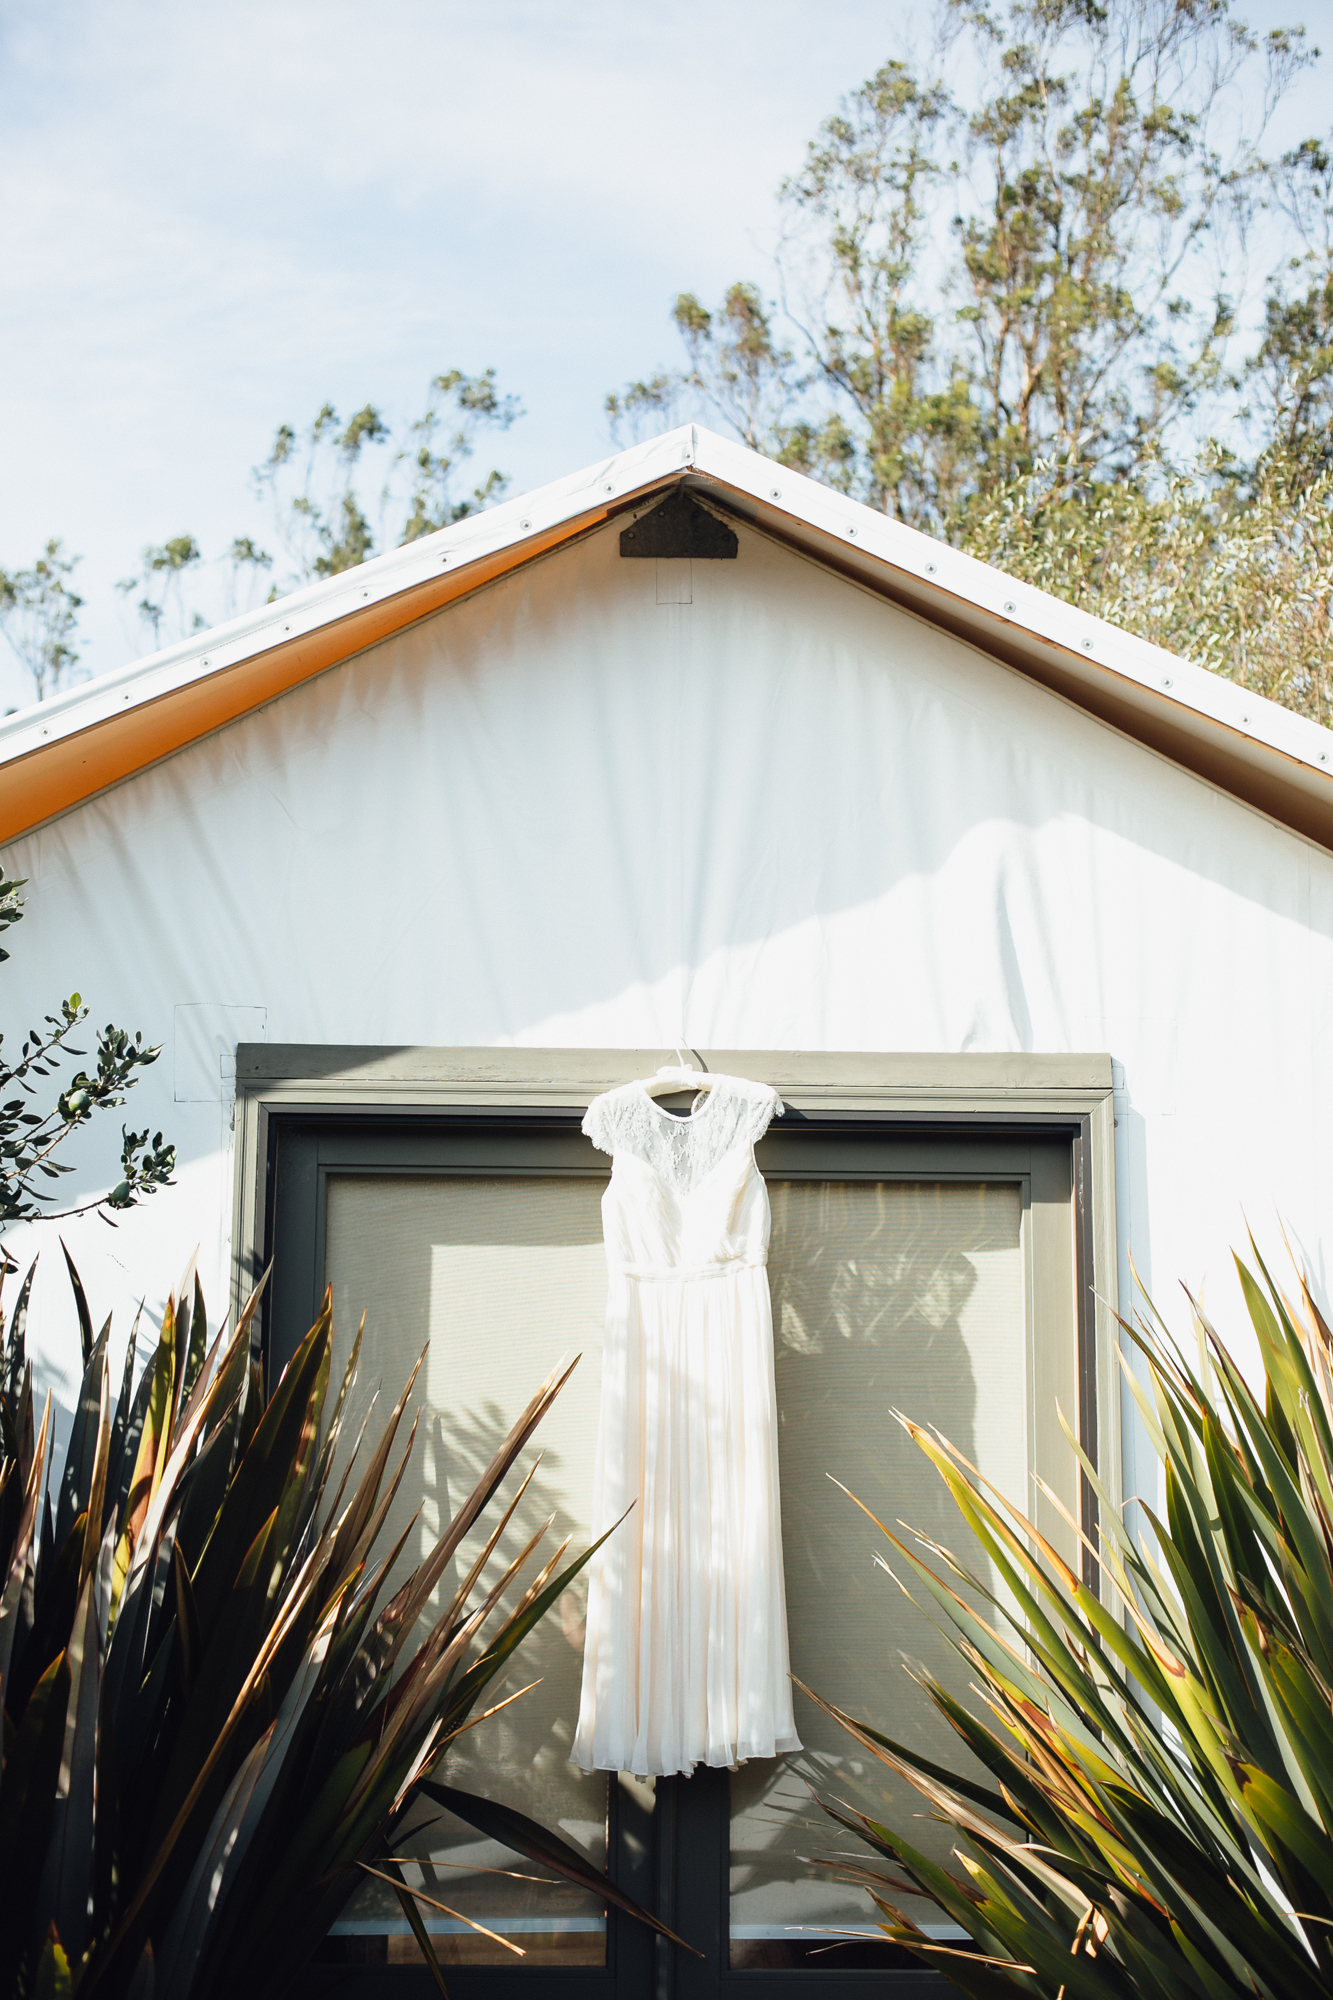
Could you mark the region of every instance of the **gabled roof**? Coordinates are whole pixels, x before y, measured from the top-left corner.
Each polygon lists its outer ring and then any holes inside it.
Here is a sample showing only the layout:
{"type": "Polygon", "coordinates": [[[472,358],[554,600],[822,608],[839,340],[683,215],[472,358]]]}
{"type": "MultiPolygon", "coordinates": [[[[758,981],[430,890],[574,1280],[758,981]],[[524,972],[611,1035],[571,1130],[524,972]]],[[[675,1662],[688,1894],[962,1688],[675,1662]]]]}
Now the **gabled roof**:
{"type": "Polygon", "coordinates": [[[682,481],[722,509],[975,646],[1286,825],[1333,851],[1333,733],[699,426],[684,426],[141,660],[0,721],[0,840],[11,840],[436,610],[682,481]]]}

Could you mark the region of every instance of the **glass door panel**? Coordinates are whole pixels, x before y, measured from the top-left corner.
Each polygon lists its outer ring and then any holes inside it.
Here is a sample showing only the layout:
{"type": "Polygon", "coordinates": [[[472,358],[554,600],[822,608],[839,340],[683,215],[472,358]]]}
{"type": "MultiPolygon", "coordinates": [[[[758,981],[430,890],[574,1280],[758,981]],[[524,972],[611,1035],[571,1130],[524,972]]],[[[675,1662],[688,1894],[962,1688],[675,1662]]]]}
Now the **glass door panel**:
{"type": "MultiPolygon", "coordinates": [[[[411,1400],[422,1408],[413,1457],[385,1530],[384,1546],[411,1529],[397,1569],[404,1575],[424,1557],[543,1378],[565,1354],[583,1358],[499,1496],[511,1495],[538,1451],[542,1461],[500,1547],[512,1556],[552,1513],[547,1552],[568,1534],[577,1549],[588,1541],[606,1280],[599,1203],[604,1182],[594,1178],[346,1173],[327,1178],[324,1273],[332,1286],[336,1327],[335,1380],[346,1361],[363,1310],[367,1329],[348,1436],[353,1436],[377,1386],[381,1394],[362,1449],[368,1451],[423,1347],[430,1347],[411,1400]]],[[[608,1859],[606,1774],[584,1777],[567,1762],[577,1715],[584,1598],[576,1586],[526,1640],[509,1672],[487,1691],[486,1707],[534,1681],[540,1686],[456,1741],[443,1774],[447,1783],[509,1803],[559,1832],[601,1869],[608,1859]]],[[[457,1821],[422,1808],[398,1851],[418,1858],[407,1878],[453,1913],[421,1907],[438,1956],[447,1964],[592,1967],[606,1964],[606,1912],[599,1902],[457,1821]]],[[[345,1960],[420,1963],[419,1951],[392,1888],[370,1880],[334,1928],[333,1953],[345,1960]]],[[[494,1502],[436,1593],[436,1611],[447,1603],[497,1516],[494,1502]]]]}
{"type": "MultiPolygon", "coordinates": [[[[892,1549],[833,1481],[839,1481],[907,1542],[901,1523],[977,1561],[937,1474],[892,1416],[896,1409],[940,1430],[1020,1505],[1028,1496],[1030,1397],[1023,1238],[1026,1182],[773,1180],[770,1270],[774,1316],[786,1589],[793,1674],[836,1705],[944,1763],[961,1768],[961,1746],[904,1669],[908,1661],[956,1681],[948,1652],[932,1626],[875,1563],[892,1549]]],[[[923,1817],[924,1804],[798,1693],[802,1753],[745,1767],[731,1777],[730,1966],[735,1969],[807,1966],[828,1971],[900,1960],[880,1938],[869,1897],[811,1860],[854,1849],[856,1843],[819,1810],[818,1798],[839,1799],[911,1828],[914,1843],[942,1861],[952,1845],[948,1833],[923,1817]]],[[[923,1903],[912,1914],[938,1925],[939,1913],[923,1903]]]]}

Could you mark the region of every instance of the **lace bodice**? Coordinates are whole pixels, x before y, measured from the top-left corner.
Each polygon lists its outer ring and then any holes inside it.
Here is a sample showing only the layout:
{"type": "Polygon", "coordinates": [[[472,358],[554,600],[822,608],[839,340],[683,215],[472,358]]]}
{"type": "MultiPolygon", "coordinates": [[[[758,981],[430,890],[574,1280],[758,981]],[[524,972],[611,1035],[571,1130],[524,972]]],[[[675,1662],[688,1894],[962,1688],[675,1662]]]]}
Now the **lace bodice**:
{"type": "Polygon", "coordinates": [[[602,1094],[591,1102],[581,1128],[596,1147],[609,1154],[628,1153],[645,1163],[665,1186],[685,1197],[736,1147],[754,1145],[783,1106],[776,1090],[747,1079],[719,1076],[712,1078],[712,1087],[688,1117],[675,1116],[650,1096],[639,1081],[602,1094]]]}

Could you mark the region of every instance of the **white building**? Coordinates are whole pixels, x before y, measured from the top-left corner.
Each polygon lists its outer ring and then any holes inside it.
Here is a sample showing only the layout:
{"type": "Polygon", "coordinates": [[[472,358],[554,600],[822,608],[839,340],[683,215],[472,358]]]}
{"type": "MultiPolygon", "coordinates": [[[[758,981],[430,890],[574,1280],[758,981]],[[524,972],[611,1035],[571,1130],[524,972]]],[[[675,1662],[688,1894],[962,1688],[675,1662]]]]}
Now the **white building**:
{"type": "MultiPolygon", "coordinates": [[[[596,1203],[605,1166],[576,1129],[589,1095],[685,1051],[779,1085],[789,1112],[760,1155],[770,1186],[793,1669],[843,1706],[925,1728],[886,1661],[930,1653],[826,1471],[880,1509],[946,1528],[936,1492],[889,1418],[893,1407],[941,1424],[1021,1501],[1039,1470],[1077,1507],[1056,1397],[1116,1490],[1137,1490],[1132,1426],[1122,1422],[1112,1309],[1130,1295],[1129,1258],[1170,1315],[1183,1278],[1228,1322],[1243,1215],[1271,1243],[1279,1214],[1320,1287],[1328,1278],[1333,792],[1327,732],[703,430],[685,427],[0,723],[0,836],[7,873],[28,878],[28,915],[12,937],[3,1020],[21,1028],[76,986],[95,1011],[164,1045],[125,1111],[176,1140],[179,1182],[109,1233],[94,1219],[67,1236],[97,1312],[160,1299],[194,1249],[215,1311],[276,1254],[268,1356],[287,1352],[329,1279],[344,1322],[367,1307],[373,1373],[393,1380],[429,1334],[428,1423],[416,1488],[427,1532],[459,1465],[567,1346],[586,1356],[551,1430],[547,1497],[575,1533],[586,1525],[601,1279],[596,1203]]],[[[802,1965],[812,1924],[866,1919],[849,1892],[808,1879],[796,1771],[691,1779],[653,1836],[685,1922],[730,1924],[733,1966],[802,1965]],[[734,1875],[721,1918],[729,1815],[734,1875]]],[[[576,1627],[545,1642],[543,1689],[486,1751],[492,1779],[628,1869],[643,1797],[564,1767],[578,1655],[576,1627]]],[[[538,1964],[583,1969],[580,1991],[639,1992],[631,1943],[609,1944],[598,1912],[457,1872],[475,1912],[534,1941],[514,1991],[541,1992],[538,1964]]],[[[36,1322],[54,1379],[69,1365],[63,1281],[49,1258],[36,1322]]],[[[857,1783],[839,1744],[809,1715],[807,1771],[857,1783]]],[[[104,1138],[65,1185],[84,1200],[108,1182],[104,1138]]],[[[401,1952],[393,1919],[366,1904],[369,1957],[401,1952]]],[[[837,1987],[826,1957],[806,1967],[819,1992],[837,1987]]]]}

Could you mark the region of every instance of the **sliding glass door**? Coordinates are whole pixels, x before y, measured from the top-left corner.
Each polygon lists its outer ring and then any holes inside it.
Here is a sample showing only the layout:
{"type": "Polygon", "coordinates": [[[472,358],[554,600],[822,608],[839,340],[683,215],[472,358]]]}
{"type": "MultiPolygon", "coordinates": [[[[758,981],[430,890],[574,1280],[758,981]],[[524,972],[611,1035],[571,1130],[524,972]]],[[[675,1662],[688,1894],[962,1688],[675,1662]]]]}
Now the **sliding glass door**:
{"type": "MultiPolygon", "coordinates": [[[[849,1493],[898,1536],[969,1552],[942,1485],[895,1414],[938,1428],[1020,1505],[1033,1506],[1039,1471],[1074,1513],[1079,1500],[1054,1411],[1081,1409],[1070,1131],[915,1130],[863,1120],[784,1122],[759,1149],[774,1209],[771,1258],[787,1598],[793,1674],[827,1701],[950,1764],[959,1754],[914,1674],[958,1678],[932,1626],[893,1579],[894,1550],[849,1493]]],[[[868,1896],[839,1875],[853,1842],[821,1809],[832,1799],[911,1826],[920,1844],[946,1858],[948,1837],[919,1817],[919,1804],[808,1698],[797,1696],[803,1751],[786,1758],[657,1784],[579,1772],[567,1762],[578,1701],[583,1596],[575,1589],[524,1647],[496,1698],[538,1684],[458,1743],[447,1781],[518,1807],[555,1831],[697,1946],[700,1958],[660,1944],[597,1899],[452,1819],[425,1810],[398,1850],[413,1857],[408,1877],[442,1908],[422,1907],[453,1994],[541,1997],[550,1992],[696,1997],[892,1988],[904,1996],[940,1987],[880,1937],[868,1896]]],[[[578,1547],[588,1538],[605,1277],[598,1205],[608,1166],[566,1117],[495,1120],[467,1117],[299,1116],[274,1125],[270,1158],[275,1289],[267,1331],[269,1368],[281,1366],[331,1283],[342,1354],[366,1312],[359,1399],[383,1384],[369,1439],[423,1347],[418,1438],[389,1532],[408,1534],[399,1566],[418,1561],[541,1379],[566,1353],[583,1359],[534,1443],[543,1459],[496,1556],[520,1547],[547,1516],[578,1547]]],[[[331,1936],[315,1979],[413,1993],[427,1974],[392,1890],[369,1882],[331,1936]]],[[[1042,1501],[1043,1524],[1072,1559],[1076,1551],[1058,1511],[1042,1501]]]]}

